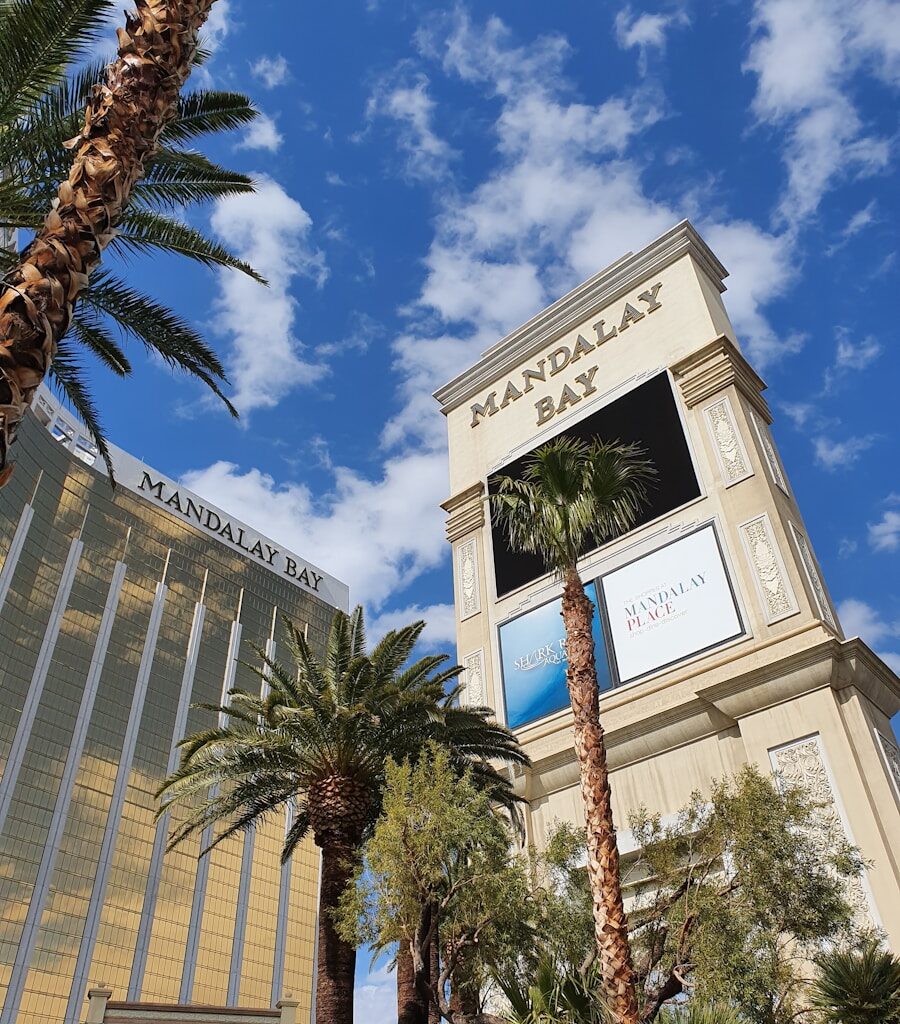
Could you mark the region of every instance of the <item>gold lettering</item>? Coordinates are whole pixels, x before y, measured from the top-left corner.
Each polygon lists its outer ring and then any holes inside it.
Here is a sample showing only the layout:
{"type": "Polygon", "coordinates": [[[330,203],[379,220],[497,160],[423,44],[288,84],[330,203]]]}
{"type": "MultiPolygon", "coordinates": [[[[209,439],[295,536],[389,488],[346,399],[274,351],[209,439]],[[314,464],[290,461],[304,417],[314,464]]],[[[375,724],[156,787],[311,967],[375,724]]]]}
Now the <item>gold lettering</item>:
{"type": "Polygon", "coordinates": [[[496,402],[496,392],[491,392],[487,397],[484,404],[474,403],[471,407],[472,415],[471,428],[477,426],[482,418],[488,415],[492,416],[496,414],[498,410],[496,402]]]}
{"type": "Polygon", "coordinates": [[[523,376],[524,384],[523,393],[527,393],[533,390],[533,386],[532,380],[546,381],[546,376],[545,367],[546,359],[542,359],[537,363],[538,370],[526,369],[523,372],[523,376]]]}
{"type": "Polygon", "coordinates": [[[553,417],[555,413],[554,401],[551,397],[547,396],[535,403],[535,407],[538,413],[537,425],[541,425],[553,417]]]}
{"type": "Polygon", "coordinates": [[[562,413],[564,409],[581,401],[581,397],[577,395],[575,391],[567,384],[563,389],[556,412],[557,414],[562,413]]]}
{"type": "Polygon", "coordinates": [[[616,326],[612,326],[608,332],[604,332],[606,320],[601,319],[597,323],[593,325],[593,329],[597,335],[598,339],[598,344],[602,344],[610,340],[618,334],[616,326]]]}
{"type": "Polygon", "coordinates": [[[648,306],[647,313],[653,312],[661,307],[661,302],[657,300],[657,296],[662,286],[662,282],[657,282],[652,288],[639,293],[637,297],[639,301],[645,302],[648,306]]]}
{"type": "Polygon", "coordinates": [[[502,409],[506,408],[509,403],[516,400],[522,396],[522,392],[517,388],[511,380],[507,384],[507,385],[502,402],[500,404],[500,408],[502,409]]]}
{"type": "Polygon", "coordinates": [[[579,360],[583,355],[595,350],[596,346],[590,343],[579,333],[573,349],[572,357],[570,361],[573,363],[579,360]]]}
{"type": "Polygon", "coordinates": [[[555,375],[567,366],[571,359],[571,350],[566,346],[561,346],[548,355],[551,367],[551,376],[555,375]],[[562,361],[558,363],[557,357],[561,357],[562,361]]]}
{"type": "Polygon", "coordinates": [[[636,322],[644,317],[645,314],[641,312],[629,303],[626,302],[625,308],[621,322],[619,326],[619,332],[623,331],[629,327],[632,322],[636,322]]]}
{"type": "Polygon", "coordinates": [[[588,370],[575,378],[576,382],[582,385],[584,389],[584,393],[582,397],[586,397],[596,392],[597,388],[591,383],[598,370],[598,366],[593,366],[588,370]]]}

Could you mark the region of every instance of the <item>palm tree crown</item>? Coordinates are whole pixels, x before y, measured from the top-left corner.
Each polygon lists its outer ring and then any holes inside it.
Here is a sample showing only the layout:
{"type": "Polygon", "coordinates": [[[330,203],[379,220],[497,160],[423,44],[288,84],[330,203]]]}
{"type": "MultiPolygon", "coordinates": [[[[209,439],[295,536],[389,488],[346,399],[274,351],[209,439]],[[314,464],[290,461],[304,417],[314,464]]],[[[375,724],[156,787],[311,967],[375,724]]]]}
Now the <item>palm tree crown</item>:
{"type": "Polygon", "coordinates": [[[218,786],[216,793],[196,807],[172,838],[171,846],[211,824],[225,822],[211,844],[215,845],[293,800],[296,804],[294,824],[284,843],[284,859],[308,833],[341,829],[355,845],[377,816],[387,757],[415,757],[431,740],[446,748],[461,772],[468,768],[481,784],[496,787],[498,795],[511,790],[510,781],[489,762],[528,763],[511,732],[492,720],[489,707],[458,707],[459,686],[448,687],[460,673],[460,666],[445,667],[447,655],[430,655],[406,665],[425,624],[421,621],[388,633],[368,654],[362,609],[358,607],[351,616],[336,614],[329,634],[325,656],[320,662],[302,633],[288,622],[289,645],[295,663],[291,671],[259,651],[263,666],[252,668],[262,681],[261,695],[234,689],[226,706],[206,706],[220,715],[220,724],[184,740],[181,767],[162,785],[160,815],[176,802],[189,804],[218,786]],[[333,801],[350,800],[344,811],[352,820],[339,824],[328,821],[333,801]],[[347,780],[343,798],[335,792],[336,780],[347,780]]]}
{"type": "Polygon", "coordinates": [[[811,1003],[818,1009],[825,1024],[900,1024],[900,960],[872,939],[859,950],[836,950],[818,957],[819,976],[813,986],[811,1003]]]}
{"type": "Polygon", "coordinates": [[[466,769],[496,800],[510,807],[516,800],[511,781],[491,763],[528,764],[511,732],[494,722],[489,708],[457,706],[459,666],[446,667],[447,655],[433,655],[408,663],[425,624],[418,622],[387,634],[368,654],[362,608],[350,615],[336,613],[328,636],[324,658],[318,660],[301,632],[288,623],[288,645],[295,663],[289,670],[261,653],[261,694],[234,689],[226,706],[208,708],[219,714],[219,725],[184,740],[181,765],[160,788],[162,815],[176,802],[188,804],[187,817],[170,839],[173,846],[197,831],[221,823],[210,848],[289,804],[294,807],[294,818],[283,847],[285,860],[310,832],[322,852],[316,1018],[329,1024],[352,1024],[355,949],[338,935],[332,913],[352,876],[363,843],[379,814],[389,758],[415,760],[431,742],[443,747],[460,774],[466,769]]]}
{"type": "MultiPolygon", "coordinates": [[[[0,0],[0,228],[37,232],[54,205],[60,181],[66,180],[72,160],[68,140],[77,139],[84,126],[84,110],[105,70],[102,61],[78,65],[101,32],[109,32],[109,16],[117,9],[113,0],[0,0]]],[[[186,223],[183,213],[188,206],[254,190],[250,177],[219,166],[189,146],[200,137],[248,124],[259,114],[246,96],[231,92],[200,90],[179,97],[176,118],[163,130],[158,151],[146,162],[144,177],[136,185],[110,250],[120,263],[137,253],[168,252],[205,264],[236,269],[261,280],[254,270],[227,248],[186,223]]],[[[156,299],[126,283],[115,270],[105,268],[94,273],[80,297],[68,334],[61,338],[49,370],[50,382],[61,392],[90,431],[111,472],[101,421],[85,379],[85,356],[90,355],[119,377],[130,375],[133,367],[120,342],[132,340],[203,382],[236,414],[222,390],[226,380],[223,364],[203,337],[187,320],[156,299]]],[[[10,271],[18,263],[18,253],[0,247],[0,274],[10,271]]]]}
{"type": "Polygon", "coordinates": [[[601,543],[622,534],[633,526],[641,510],[655,472],[636,446],[559,437],[538,448],[530,458],[521,478],[500,477],[497,490],[490,498],[495,518],[504,529],[514,550],[541,555],[547,568],[562,574],[573,568],[592,540],[601,543]]]}

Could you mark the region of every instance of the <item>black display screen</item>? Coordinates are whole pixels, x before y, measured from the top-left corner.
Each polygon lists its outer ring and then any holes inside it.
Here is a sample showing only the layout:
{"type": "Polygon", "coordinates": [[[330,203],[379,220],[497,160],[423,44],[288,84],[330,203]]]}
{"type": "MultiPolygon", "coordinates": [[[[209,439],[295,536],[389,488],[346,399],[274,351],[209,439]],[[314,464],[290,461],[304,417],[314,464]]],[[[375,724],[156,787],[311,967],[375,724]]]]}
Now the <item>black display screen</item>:
{"type": "MultiPolygon", "coordinates": [[[[639,445],[658,472],[644,509],[635,524],[635,528],[666,514],[700,495],[699,487],[668,375],[661,373],[562,432],[560,436],[639,445]]],[[[512,552],[501,529],[493,522],[492,533],[497,596],[501,597],[545,574],[547,570],[538,556],[512,552]]],[[[488,480],[488,490],[494,492],[498,475],[520,477],[530,454],[526,453],[493,474],[488,480]]],[[[584,554],[598,547],[594,539],[585,545],[584,554]]]]}

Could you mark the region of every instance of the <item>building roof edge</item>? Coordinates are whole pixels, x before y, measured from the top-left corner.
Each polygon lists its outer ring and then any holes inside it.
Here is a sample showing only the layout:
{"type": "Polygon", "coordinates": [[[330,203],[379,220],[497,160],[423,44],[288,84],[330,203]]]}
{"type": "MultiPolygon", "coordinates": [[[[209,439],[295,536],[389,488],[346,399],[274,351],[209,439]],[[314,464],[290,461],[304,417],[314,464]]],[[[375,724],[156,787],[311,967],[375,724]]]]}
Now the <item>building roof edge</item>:
{"type": "Polygon", "coordinates": [[[725,291],[724,279],[728,272],[689,220],[684,219],[636,253],[629,253],[604,268],[484,351],[478,361],[433,393],[445,415],[512,368],[528,359],[570,329],[630,291],[649,276],[689,253],[719,291],[725,291]]]}

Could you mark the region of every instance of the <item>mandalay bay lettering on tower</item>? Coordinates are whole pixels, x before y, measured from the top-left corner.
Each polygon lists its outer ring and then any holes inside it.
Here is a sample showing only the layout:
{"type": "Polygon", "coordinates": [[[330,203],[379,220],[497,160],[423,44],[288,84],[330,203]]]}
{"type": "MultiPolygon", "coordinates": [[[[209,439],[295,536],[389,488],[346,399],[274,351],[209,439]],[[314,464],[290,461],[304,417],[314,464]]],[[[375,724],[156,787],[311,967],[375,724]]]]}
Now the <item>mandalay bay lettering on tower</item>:
{"type": "MultiPolygon", "coordinates": [[[[663,302],[658,298],[663,283],[659,282],[637,295],[637,301],[645,305],[643,310],[626,301],[621,317],[607,327],[607,320],[601,319],[593,324],[594,343],[580,333],[572,346],[560,345],[539,360],[534,366],[525,368],[516,377],[508,379],[498,404],[498,390],[490,391],[482,404],[477,402],[471,405],[471,426],[476,428],[485,416],[493,416],[535,389],[535,381],[545,382],[584,357],[660,308],[663,302]],[[521,387],[515,382],[521,377],[521,387]]],[[[538,427],[599,390],[594,382],[599,367],[593,364],[573,379],[580,391],[567,384],[563,386],[557,399],[552,395],[544,395],[535,402],[538,427]]]]}

